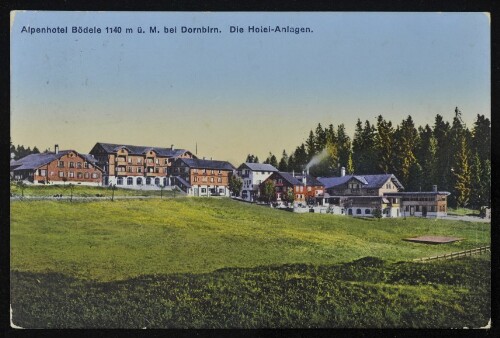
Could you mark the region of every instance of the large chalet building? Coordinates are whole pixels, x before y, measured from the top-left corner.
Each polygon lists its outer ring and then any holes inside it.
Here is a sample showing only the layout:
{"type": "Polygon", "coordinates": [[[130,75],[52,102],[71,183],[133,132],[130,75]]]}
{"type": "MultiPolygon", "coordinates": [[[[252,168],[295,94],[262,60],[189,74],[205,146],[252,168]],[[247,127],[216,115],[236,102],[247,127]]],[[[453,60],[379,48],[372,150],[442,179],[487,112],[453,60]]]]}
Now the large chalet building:
{"type": "Polygon", "coordinates": [[[169,148],[116,144],[97,142],[90,152],[97,160],[97,164],[104,170],[103,184],[107,186],[115,183],[117,187],[138,188],[150,186],[168,186],[173,184],[170,173],[170,169],[174,160],[180,158],[197,158],[191,152],[183,149],[174,149],[173,146],[169,148]]]}
{"type": "Polygon", "coordinates": [[[380,175],[347,175],[336,177],[319,178],[318,180],[324,184],[326,193],[324,194],[322,203],[325,205],[340,207],[341,213],[354,216],[371,216],[375,209],[380,208],[386,217],[400,217],[400,197],[396,195],[388,197],[385,193],[395,193],[404,188],[397,178],[392,174],[382,174],[380,175]]]}
{"type": "Polygon", "coordinates": [[[344,175],[345,170],[342,170],[342,176],[338,177],[317,178],[325,185],[325,192],[322,203],[331,207],[343,214],[355,216],[371,217],[376,209],[381,209],[383,217],[419,216],[424,217],[442,217],[447,215],[447,197],[451,193],[444,191],[438,191],[435,185],[432,192],[402,192],[404,188],[397,178],[392,174],[370,175],[344,175]]]}
{"type": "Polygon", "coordinates": [[[230,196],[229,185],[229,180],[231,176],[236,169],[233,165],[226,161],[209,160],[190,158],[178,158],[173,162],[172,169],[172,175],[174,184],[176,185],[189,196],[230,196]]]}
{"type": "Polygon", "coordinates": [[[266,180],[271,174],[279,170],[270,164],[252,163],[244,163],[239,166],[237,170],[237,174],[241,179],[243,184],[241,193],[240,197],[247,201],[256,201],[260,196],[259,192],[259,188],[260,184],[266,180]]]}
{"type": "Polygon", "coordinates": [[[82,154],[74,150],[60,150],[57,144],[54,152],[31,154],[20,159],[10,163],[10,170],[13,180],[26,181],[35,184],[60,184],[71,183],[81,185],[93,185],[98,186],[102,184],[102,178],[103,170],[96,165],[97,160],[90,155],[86,154],[82,154]]]}
{"type": "Polygon", "coordinates": [[[273,182],[275,195],[273,200],[278,202],[286,200],[285,196],[289,190],[292,190],[294,195],[294,202],[299,203],[310,203],[314,204],[317,198],[323,195],[324,191],[324,184],[306,173],[298,174],[278,171],[271,174],[260,186],[260,196],[265,196],[264,190],[267,182],[273,182]]]}

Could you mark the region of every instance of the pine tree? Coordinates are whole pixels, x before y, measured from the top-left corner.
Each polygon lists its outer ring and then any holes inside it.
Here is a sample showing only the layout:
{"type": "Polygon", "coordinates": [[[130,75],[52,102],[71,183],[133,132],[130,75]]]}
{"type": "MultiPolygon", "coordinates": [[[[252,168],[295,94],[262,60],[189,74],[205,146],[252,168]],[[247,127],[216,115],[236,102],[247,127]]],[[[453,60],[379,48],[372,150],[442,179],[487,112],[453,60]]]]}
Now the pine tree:
{"type": "Polygon", "coordinates": [[[403,120],[400,126],[398,126],[395,132],[395,140],[397,148],[396,160],[398,165],[397,176],[403,185],[403,186],[407,187],[410,182],[410,174],[412,166],[414,166],[417,161],[415,154],[418,142],[418,133],[415,127],[411,116],[408,116],[407,119],[403,120]]]}
{"type": "Polygon", "coordinates": [[[437,150],[437,141],[430,126],[426,124],[425,128],[419,127],[419,137],[420,141],[416,155],[417,159],[417,162],[421,164],[422,171],[425,179],[422,179],[420,186],[422,187],[422,190],[430,190],[432,187],[432,185],[439,185],[436,172],[437,150]]]}
{"type": "Polygon", "coordinates": [[[444,122],[442,115],[436,115],[433,131],[433,135],[436,141],[436,159],[434,168],[435,178],[435,182],[442,190],[449,191],[451,190],[451,166],[452,160],[449,140],[450,126],[448,122],[444,122]]]}
{"type": "Polygon", "coordinates": [[[350,175],[354,174],[355,170],[354,164],[353,161],[352,152],[349,152],[348,160],[347,162],[347,166],[346,170],[349,175],[350,175]]]}
{"type": "Polygon", "coordinates": [[[288,171],[288,161],[289,159],[287,154],[285,150],[283,150],[282,157],[278,165],[278,170],[281,171],[285,172],[288,171]]]}
{"type": "Polygon", "coordinates": [[[344,124],[340,124],[337,128],[337,132],[336,134],[337,138],[338,158],[338,159],[340,166],[345,166],[348,161],[349,155],[351,152],[351,141],[345,130],[345,128],[344,124]]]}
{"type": "Polygon", "coordinates": [[[307,151],[307,161],[309,161],[316,153],[316,142],[314,134],[312,130],[311,130],[309,134],[309,136],[305,143],[307,151]]]}
{"type": "Polygon", "coordinates": [[[471,185],[470,183],[471,192],[470,203],[473,208],[479,210],[480,207],[484,205],[483,186],[482,177],[483,179],[483,170],[480,158],[478,153],[476,152],[472,159],[472,163],[470,167],[471,175],[471,185]]]}
{"type": "Polygon", "coordinates": [[[377,157],[377,166],[379,170],[383,173],[392,173],[394,166],[393,162],[394,160],[393,150],[394,150],[393,142],[394,134],[394,129],[391,122],[383,119],[382,115],[379,115],[377,119],[377,131],[375,139],[375,146],[377,157]]]}
{"type": "Polygon", "coordinates": [[[478,154],[480,161],[484,163],[487,160],[491,160],[491,129],[490,120],[483,115],[478,114],[472,132],[472,150],[478,154]]]}
{"type": "Polygon", "coordinates": [[[325,149],[327,140],[327,130],[322,129],[321,123],[318,123],[317,127],[315,131],[315,152],[318,153],[325,149]]]}
{"type": "Polygon", "coordinates": [[[358,118],[356,126],[355,135],[353,141],[353,160],[358,174],[373,174],[379,172],[376,168],[376,157],[377,155],[375,147],[375,127],[371,125],[369,121],[365,121],[364,128],[361,122],[358,118]]]}
{"type": "Polygon", "coordinates": [[[457,153],[456,159],[453,170],[455,180],[454,187],[454,194],[457,207],[465,207],[469,203],[471,188],[470,190],[471,182],[471,174],[469,166],[468,153],[468,146],[467,148],[465,133],[460,136],[458,155],[457,153]]]}

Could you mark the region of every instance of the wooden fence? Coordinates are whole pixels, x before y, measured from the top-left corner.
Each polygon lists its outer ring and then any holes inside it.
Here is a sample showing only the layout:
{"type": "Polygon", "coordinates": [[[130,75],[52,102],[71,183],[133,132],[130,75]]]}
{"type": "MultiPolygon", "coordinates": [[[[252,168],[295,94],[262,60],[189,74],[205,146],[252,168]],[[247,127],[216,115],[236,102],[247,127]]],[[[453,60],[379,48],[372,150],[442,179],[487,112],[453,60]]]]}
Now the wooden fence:
{"type": "Polygon", "coordinates": [[[439,255],[423,258],[418,258],[413,260],[413,261],[418,262],[424,262],[433,260],[446,259],[451,259],[480,254],[490,251],[490,246],[483,246],[485,247],[481,247],[467,250],[458,252],[455,252],[447,254],[439,255]]]}

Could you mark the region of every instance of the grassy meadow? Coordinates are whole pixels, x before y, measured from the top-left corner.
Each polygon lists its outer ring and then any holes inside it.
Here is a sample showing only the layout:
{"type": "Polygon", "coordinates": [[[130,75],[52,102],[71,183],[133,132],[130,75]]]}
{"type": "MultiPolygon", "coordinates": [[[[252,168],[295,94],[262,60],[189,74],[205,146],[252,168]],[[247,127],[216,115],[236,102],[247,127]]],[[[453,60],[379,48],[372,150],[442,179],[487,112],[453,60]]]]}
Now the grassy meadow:
{"type": "Polygon", "coordinates": [[[490,244],[490,224],[458,221],[412,218],[402,219],[361,219],[323,214],[297,214],[220,198],[192,198],[179,197],[166,199],[99,201],[11,201],[11,299],[15,324],[26,327],[189,327],[193,328],[236,327],[456,327],[485,325],[489,319],[490,299],[490,259],[484,256],[446,262],[412,263],[411,259],[467,249],[490,244]],[[464,238],[452,244],[432,245],[407,242],[402,239],[421,235],[439,235],[464,238]]]}

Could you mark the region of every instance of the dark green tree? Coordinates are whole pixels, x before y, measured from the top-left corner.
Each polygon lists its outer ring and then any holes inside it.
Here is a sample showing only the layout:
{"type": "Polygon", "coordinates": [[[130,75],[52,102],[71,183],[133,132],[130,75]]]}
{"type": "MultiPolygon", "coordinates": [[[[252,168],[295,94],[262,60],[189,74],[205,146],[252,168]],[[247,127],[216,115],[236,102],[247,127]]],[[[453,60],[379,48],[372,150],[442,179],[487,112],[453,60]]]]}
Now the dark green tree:
{"type": "Polygon", "coordinates": [[[316,140],[313,131],[311,130],[309,134],[309,136],[305,143],[306,149],[307,159],[307,163],[316,153],[316,140]]]}
{"type": "Polygon", "coordinates": [[[278,165],[278,170],[281,171],[285,172],[288,171],[288,166],[289,158],[285,150],[283,150],[282,156],[278,165]]]}
{"type": "Polygon", "coordinates": [[[384,120],[381,114],[377,118],[377,127],[375,139],[376,158],[377,166],[378,170],[383,173],[392,173],[394,170],[394,129],[392,126],[392,122],[384,120]]]}
{"type": "Polygon", "coordinates": [[[327,140],[327,130],[322,129],[321,123],[318,123],[317,127],[315,131],[315,152],[318,153],[322,151],[326,146],[327,140]]]}
{"type": "Polygon", "coordinates": [[[239,196],[242,190],[243,185],[243,181],[238,177],[232,174],[229,180],[228,187],[231,193],[235,196],[239,196]]]}
{"type": "Polygon", "coordinates": [[[417,162],[415,154],[418,143],[418,134],[411,116],[408,116],[397,128],[395,132],[395,140],[397,149],[396,156],[396,162],[397,166],[396,175],[404,186],[407,187],[410,182],[410,177],[411,169],[417,162]]]}
{"type": "Polygon", "coordinates": [[[453,171],[454,181],[454,189],[453,194],[456,207],[464,207],[468,205],[470,199],[471,185],[471,174],[469,165],[468,152],[468,147],[467,147],[465,134],[462,134],[460,138],[460,147],[454,163],[453,171]]]}
{"type": "Polygon", "coordinates": [[[351,141],[349,137],[346,132],[344,124],[340,124],[337,128],[337,134],[336,132],[337,139],[338,155],[338,159],[340,166],[345,166],[348,161],[351,151],[351,141]]]}
{"type": "Polygon", "coordinates": [[[275,199],[275,185],[273,181],[271,180],[266,180],[263,187],[262,194],[263,198],[269,203],[275,199]]]}

